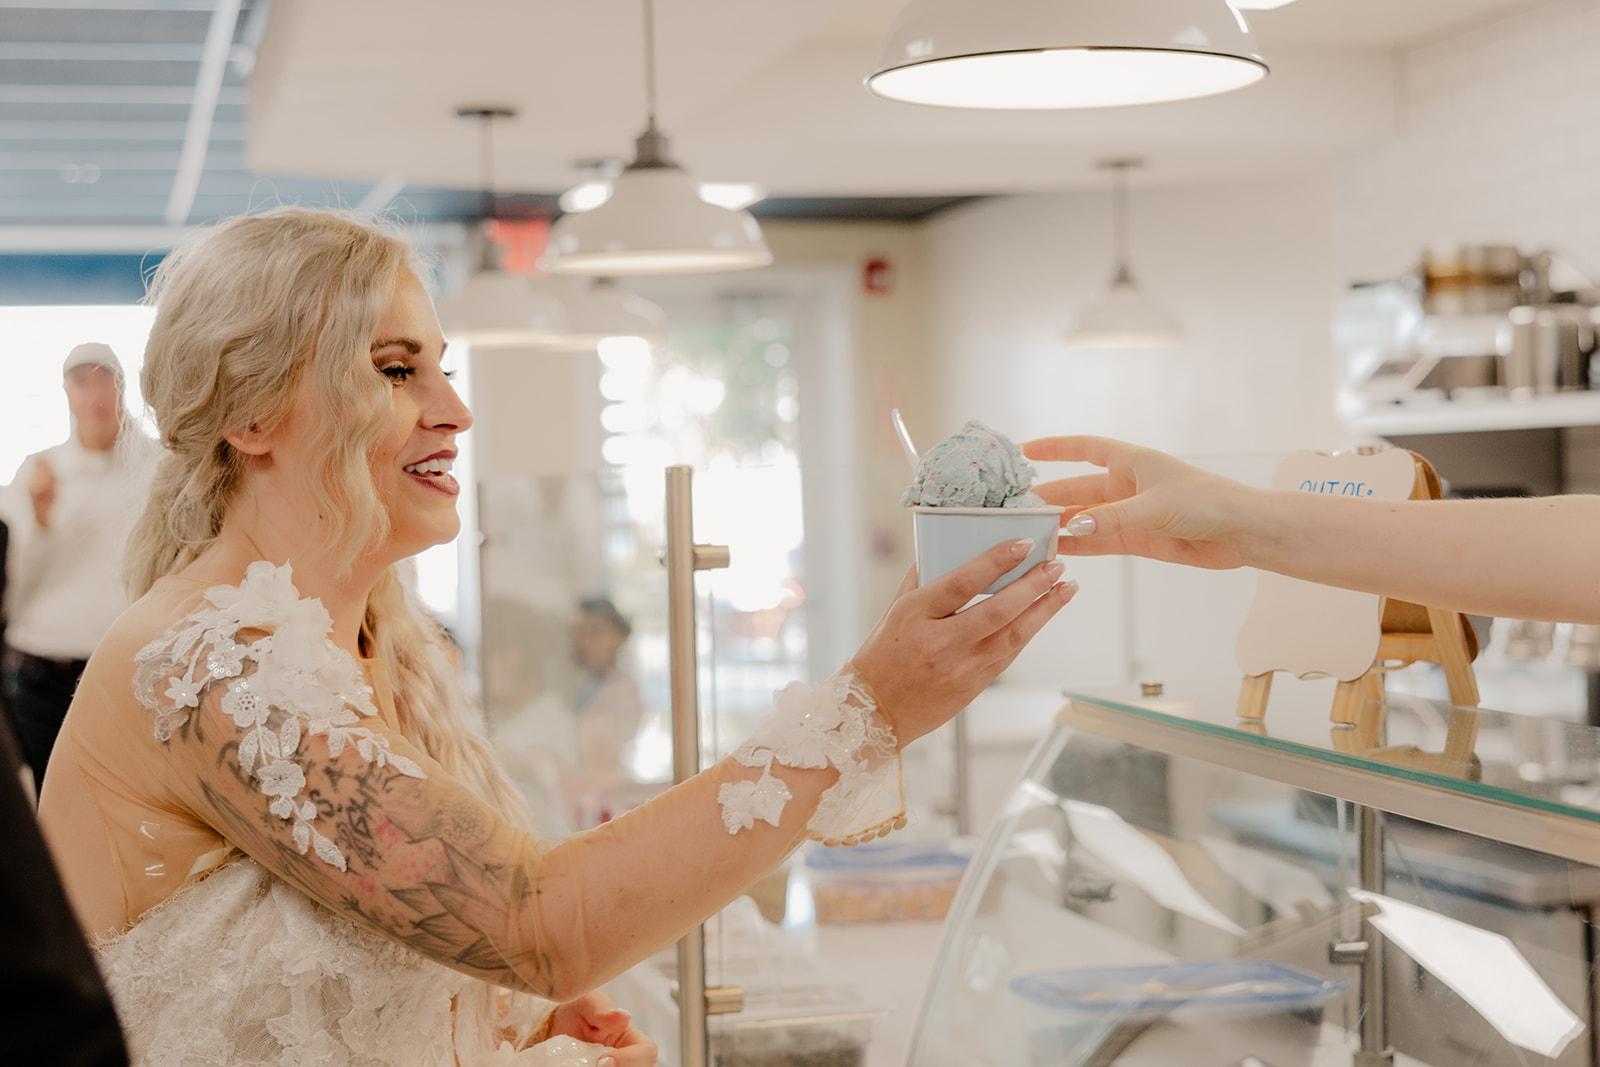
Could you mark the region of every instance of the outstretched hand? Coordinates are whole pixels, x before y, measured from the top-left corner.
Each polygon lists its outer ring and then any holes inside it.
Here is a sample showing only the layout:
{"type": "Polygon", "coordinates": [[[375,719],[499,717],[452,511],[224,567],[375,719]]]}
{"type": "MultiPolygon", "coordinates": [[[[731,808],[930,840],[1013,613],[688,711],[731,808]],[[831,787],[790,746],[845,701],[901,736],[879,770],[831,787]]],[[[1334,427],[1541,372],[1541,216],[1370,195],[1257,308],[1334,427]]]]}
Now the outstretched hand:
{"type": "Polygon", "coordinates": [[[1244,561],[1234,540],[1239,533],[1237,504],[1250,490],[1236,482],[1197,469],[1166,454],[1105,438],[1086,436],[1069,436],[1033,440],[1022,445],[1025,456],[1035,460],[1088,462],[1105,469],[1101,472],[1036,485],[1033,490],[1049,503],[1066,506],[1058,552],[1064,555],[1130,554],[1203,568],[1224,569],[1241,566],[1244,561]]]}
{"type": "Polygon", "coordinates": [[[1014,660],[1024,646],[1077,591],[1076,581],[1055,584],[1063,569],[1058,560],[1039,564],[992,596],[963,610],[964,605],[1022,560],[1032,548],[1029,541],[1011,539],[926,585],[918,588],[915,567],[907,574],[894,600],[851,662],[874,692],[901,746],[947,722],[1014,660]]]}
{"type": "Polygon", "coordinates": [[[608,1046],[610,1050],[599,1058],[599,1067],[652,1067],[657,1061],[657,1044],[631,1024],[631,1014],[619,1008],[603,993],[592,992],[557,1007],[552,1016],[551,1035],[565,1035],[584,1042],[608,1046]]]}

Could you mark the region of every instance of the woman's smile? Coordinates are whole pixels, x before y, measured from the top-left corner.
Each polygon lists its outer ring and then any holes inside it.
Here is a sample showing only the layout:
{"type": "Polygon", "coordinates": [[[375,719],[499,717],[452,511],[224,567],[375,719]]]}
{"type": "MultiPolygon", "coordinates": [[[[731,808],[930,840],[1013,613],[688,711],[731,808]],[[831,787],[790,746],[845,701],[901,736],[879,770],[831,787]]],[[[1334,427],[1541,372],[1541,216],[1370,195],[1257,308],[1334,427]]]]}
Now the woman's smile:
{"type": "Polygon", "coordinates": [[[404,472],[414,480],[430,489],[453,497],[459,494],[459,485],[451,473],[456,452],[449,450],[445,450],[434,454],[426,459],[403,467],[404,472]]]}

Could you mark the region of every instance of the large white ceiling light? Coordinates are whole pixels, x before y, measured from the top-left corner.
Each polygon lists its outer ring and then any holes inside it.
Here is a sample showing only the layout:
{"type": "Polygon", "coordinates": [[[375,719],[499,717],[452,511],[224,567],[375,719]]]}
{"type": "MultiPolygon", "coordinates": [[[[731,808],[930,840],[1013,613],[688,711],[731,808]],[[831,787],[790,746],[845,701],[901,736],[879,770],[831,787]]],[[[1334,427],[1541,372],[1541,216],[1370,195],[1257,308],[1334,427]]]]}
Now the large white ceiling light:
{"type": "Polygon", "coordinates": [[[463,340],[476,349],[509,347],[547,349],[564,347],[567,343],[567,310],[558,295],[540,288],[533,279],[509,273],[502,267],[500,250],[486,231],[494,220],[496,205],[493,183],[492,125],[498,119],[514,116],[514,109],[502,107],[462,107],[456,112],[460,117],[477,119],[480,125],[483,204],[479,243],[480,262],[459,291],[437,305],[441,326],[447,336],[463,340]]]}
{"type": "Polygon", "coordinates": [[[1112,171],[1113,185],[1112,215],[1114,239],[1114,271],[1111,286],[1105,295],[1082,310],[1066,337],[1073,347],[1097,348],[1156,348],[1177,345],[1183,341],[1182,331],[1173,316],[1139,289],[1128,266],[1126,191],[1126,172],[1143,164],[1135,157],[1103,160],[1101,167],[1112,171]]]}
{"type": "Polygon", "coordinates": [[[948,107],[991,109],[1058,109],[1108,107],[1209,96],[1245,87],[1263,79],[1269,71],[1241,14],[1223,0],[913,0],[893,25],[876,71],[865,80],[870,91],[892,100],[948,107]]]}
{"type": "Polygon", "coordinates": [[[609,198],[592,210],[562,216],[553,227],[545,267],[552,273],[604,276],[718,272],[754,268],[771,264],[773,258],[753,217],[748,212],[719,206],[704,199],[696,182],[671,159],[667,139],[656,127],[653,10],[651,0],[644,0],[647,125],[636,141],[635,158],[615,180],[609,198]]]}

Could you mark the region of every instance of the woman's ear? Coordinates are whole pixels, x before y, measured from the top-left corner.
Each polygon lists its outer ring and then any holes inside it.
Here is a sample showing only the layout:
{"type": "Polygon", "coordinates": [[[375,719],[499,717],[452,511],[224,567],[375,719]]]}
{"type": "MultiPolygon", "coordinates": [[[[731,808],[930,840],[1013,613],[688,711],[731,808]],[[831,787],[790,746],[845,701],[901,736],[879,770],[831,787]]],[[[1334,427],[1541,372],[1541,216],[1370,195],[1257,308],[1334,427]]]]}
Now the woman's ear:
{"type": "Polygon", "coordinates": [[[247,427],[229,432],[224,435],[225,439],[230,445],[243,454],[259,456],[269,454],[272,448],[271,436],[260,429],[257,423],[252,422],[247,427]]]}

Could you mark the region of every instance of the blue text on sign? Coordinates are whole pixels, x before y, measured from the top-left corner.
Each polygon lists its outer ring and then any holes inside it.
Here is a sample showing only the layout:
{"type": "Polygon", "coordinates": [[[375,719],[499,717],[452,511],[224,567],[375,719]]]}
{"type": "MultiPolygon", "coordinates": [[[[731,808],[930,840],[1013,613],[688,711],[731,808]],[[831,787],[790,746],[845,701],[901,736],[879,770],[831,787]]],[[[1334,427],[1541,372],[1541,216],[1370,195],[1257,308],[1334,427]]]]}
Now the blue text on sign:
{"type": "Polygon", "coordinates": [[[1300,491],[1329,495],[1353,496],[1357,497],[1373,495],[1373,489],[1362,482],[1304,480],[1299,487],[1300,491]]]}

